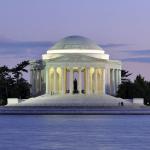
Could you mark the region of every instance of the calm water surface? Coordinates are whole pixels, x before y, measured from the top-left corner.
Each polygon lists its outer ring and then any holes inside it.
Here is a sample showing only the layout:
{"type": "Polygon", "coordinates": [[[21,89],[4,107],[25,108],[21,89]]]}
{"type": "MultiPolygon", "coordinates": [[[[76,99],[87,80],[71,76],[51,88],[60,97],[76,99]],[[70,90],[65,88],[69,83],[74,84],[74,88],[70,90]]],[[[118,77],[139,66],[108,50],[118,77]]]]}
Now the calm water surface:
{"type": "Polygon", "coordinates": [[[150,149],[150,116],[0,116],[0,150],[139,150],[150,149]]]}

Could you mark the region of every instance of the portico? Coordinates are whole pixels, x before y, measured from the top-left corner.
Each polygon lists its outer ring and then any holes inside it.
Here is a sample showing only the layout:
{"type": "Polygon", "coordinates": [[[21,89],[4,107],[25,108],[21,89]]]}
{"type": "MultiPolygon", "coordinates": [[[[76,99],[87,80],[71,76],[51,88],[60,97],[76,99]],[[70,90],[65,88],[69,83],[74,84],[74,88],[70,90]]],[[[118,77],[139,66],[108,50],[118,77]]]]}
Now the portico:
{"type": "Polygon", "coordinates": [[[61,67],[57,66],[59,67],[48,67],[46,72],[47,72],[46,76],[47,81],[46,82],[46,93],[50,93],[51,95],[56,94],[65,94],[69,93],[72,94],[74,89],[73,88],[73,83],[76,78],[77,82],[78,88],[78,93],[89,94],[100,94],[105,93],[105,79],[104,81],[105,75],[105,70],[104,68],[88,67],[66,67],[61,67]],[[69,85],[67,85],[67,80],[69,83],[69,85]],[[75,77],[75,73],[77,73],[76,75],[75,77]]]}

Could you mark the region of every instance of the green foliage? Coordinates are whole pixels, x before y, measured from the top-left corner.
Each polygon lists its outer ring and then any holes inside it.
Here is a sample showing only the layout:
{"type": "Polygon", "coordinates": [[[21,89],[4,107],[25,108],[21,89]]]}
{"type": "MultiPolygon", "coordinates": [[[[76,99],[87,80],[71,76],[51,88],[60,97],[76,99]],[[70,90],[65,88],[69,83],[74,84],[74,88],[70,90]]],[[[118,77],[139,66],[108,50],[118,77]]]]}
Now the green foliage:
{"type": "Polygon", "coordinates": [[[127,78],[131,75],[133,74],[128,72],[130,71],[122,70],[121,71],[121,78],[122,82],[126,82],[131,81],[127,78]]]}
{"type": "Polygon", "coordinates": [[[117,97],[120,97],[125,99],[140,98],[144,98],[144,103],[146,104],[150,104],[150,82],[146,81],[145,81],[144,77],[143,77],[140,75],[138,75],[134,81],[135,82],[132,82],[128,79],[124,78],[125,80],[124,79],[121,85],[120,84],[117,92],[117,97]]]}
{"type": "Polygon", "coordinates": [[[17,80],[22,77],[23,73],[24,72],[28,72],[26,68],[25,70],[26,66],[30,65],[29,64],[29,61],[24,61],[19,64],[17,64],[17,66],[11,69],[10,69],[12,73],[13,74],[15,79],[17,80]]]}
{"type": "Polygon", "coordinates": [[[7,104],[7,98],[9,97],[22,98],[26,98],[30,97],[30,87],[31,87],[29,83],[23,78],[23,73],[25,72],[29,72],[26,69],[26,68],[29,64],[29,61],[24,61],[19,64],[17,64],[17,66],[13,68],[9,68],[6,66],[1,66],[0,69],[0,105],[4,105],[7,104]]]}
{"type": "Polygon", "coordinates": [[[134,90],[134,84],[130,81],[126,82],[122,82],[124,83],[120,84],[117,92],[117,97],[120,97],[124,99],[132,99],[133,97],[133,92],[134,94],[133,88],[134,90]]]}

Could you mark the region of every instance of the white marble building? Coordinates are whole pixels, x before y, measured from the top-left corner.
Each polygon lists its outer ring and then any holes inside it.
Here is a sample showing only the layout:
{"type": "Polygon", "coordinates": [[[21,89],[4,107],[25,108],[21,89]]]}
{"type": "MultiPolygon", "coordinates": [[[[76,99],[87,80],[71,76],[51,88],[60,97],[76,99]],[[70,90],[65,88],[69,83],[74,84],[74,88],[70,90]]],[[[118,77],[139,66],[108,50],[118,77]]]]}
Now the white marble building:
{"type": "Polygon", "coordinates": [[[121,62],[117,60],[110,60],[108,54],[105,54],[105,51],[91,40],[87,38],[79,36],[69,36],[59,41],[53,46],[47,50],[46,54],[43,54],[41,60],[34,61],[30,61],[31,81],[32,88],[31,90],[33,96],[43,95],[41,94],[57,95],[79,93],[89,95],[105,95],[103,94],[115,95],[119,84],[121,83],[121,62]]]}

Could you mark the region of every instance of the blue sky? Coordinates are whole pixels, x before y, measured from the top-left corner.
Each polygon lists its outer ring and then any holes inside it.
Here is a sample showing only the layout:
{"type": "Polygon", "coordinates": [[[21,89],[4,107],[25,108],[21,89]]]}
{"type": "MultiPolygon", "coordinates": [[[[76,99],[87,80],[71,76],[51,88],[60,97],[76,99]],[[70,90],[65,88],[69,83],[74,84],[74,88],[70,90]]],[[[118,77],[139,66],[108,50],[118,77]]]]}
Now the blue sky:
{"type": "Polygon", "coordinates": [[[139,73],[143,75],[146,79],[150,80],[150,71],[147,69],[150,68],[150,8],[149,10],[150,0],[10,0],[0,0],[0,64],[14,65],[19,62],[25,59],[39,59],[42,53],[45,53],[48,48],[56,41],[66,36],[73,35],[81,35],[93,39],[106,50],[106,52],[110,54],[110,58],[115,59],[123,60],[123,68],[128,70],[133,73],[132,79],[139,73]]]}

